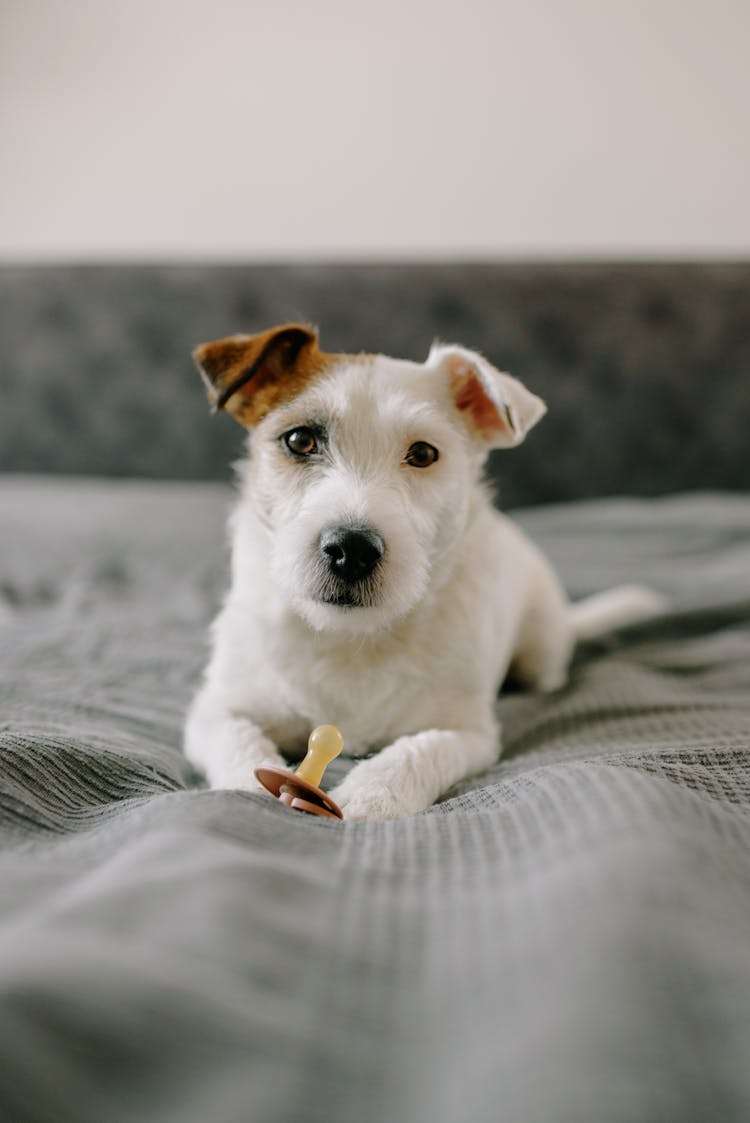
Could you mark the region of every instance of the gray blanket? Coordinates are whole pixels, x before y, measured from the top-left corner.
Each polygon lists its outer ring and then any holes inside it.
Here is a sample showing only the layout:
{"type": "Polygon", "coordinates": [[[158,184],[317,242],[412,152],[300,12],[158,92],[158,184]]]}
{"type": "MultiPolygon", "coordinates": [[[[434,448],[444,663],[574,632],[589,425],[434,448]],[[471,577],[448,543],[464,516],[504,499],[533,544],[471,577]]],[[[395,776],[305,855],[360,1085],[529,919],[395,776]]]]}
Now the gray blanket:
{"type": "Polygon", "coordinates": [[[391,823],[331,823],[296,815],[261,795],[204,790],[180,755],[181,718],[206,656],[206,629],[225,580],[224,486],[5,478],[0,490],[0,1120],[93,1123],[281,1121],[587,1123],[750,1119],[750,499],[717,495],[575,504],[530,511],[520,518],[553,558],[575,596],[637,577],[670,594],[675,609],[665,622],[632,630],[579,652],[569,687],[549,699],[509,693],[498,701],[505,732],[504,758],[420,816],[391,823]]]}

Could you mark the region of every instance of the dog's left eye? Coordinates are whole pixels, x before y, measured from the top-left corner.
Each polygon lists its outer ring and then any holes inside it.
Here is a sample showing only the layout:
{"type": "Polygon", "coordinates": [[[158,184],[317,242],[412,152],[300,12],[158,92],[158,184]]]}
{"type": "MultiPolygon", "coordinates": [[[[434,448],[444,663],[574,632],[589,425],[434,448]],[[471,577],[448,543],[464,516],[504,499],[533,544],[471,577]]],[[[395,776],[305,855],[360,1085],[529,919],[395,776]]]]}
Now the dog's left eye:
{"type": "Polygon", "coordinates": [[[318,448],[316,436],[313,430],[308,427],[298,427],[284,434],[281,438],[289,451],[297,456],[308,456],[314,454],[318,448]]]}
{"type": "Polygon", "coordinates": [[[422,441],[417,441],[410,446],[403,461],[409,465],[418,468],[427,468],[433,464],[438,460],[439,454],[438,449],[426,442],[422,441]]]}

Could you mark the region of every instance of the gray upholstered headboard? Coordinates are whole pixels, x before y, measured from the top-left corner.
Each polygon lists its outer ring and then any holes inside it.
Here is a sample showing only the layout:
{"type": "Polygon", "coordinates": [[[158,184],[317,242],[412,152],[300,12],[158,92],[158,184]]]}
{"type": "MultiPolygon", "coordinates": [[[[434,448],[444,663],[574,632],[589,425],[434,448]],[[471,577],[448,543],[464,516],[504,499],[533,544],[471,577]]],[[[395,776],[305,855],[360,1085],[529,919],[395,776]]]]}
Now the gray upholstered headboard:
{"type": "Polygon", "coordinates": [[[323,349],[380,351],[421,360],[435,336],[479,349],[498,365],[518,375],[549,403],[549,414],[520,450],[496,455],[493,465],[507,505],[618,493],[653,494],[683,489],[750,488],[750,265],[537,265],[312,266],[296,267],[195,266],[7,267],[0,269],[0,470],[198,478],[223,477],[240,447],[241,431],[226,417],[211,418],[189,352],[196,342],[297,318],[319,324],[323,349]]]}

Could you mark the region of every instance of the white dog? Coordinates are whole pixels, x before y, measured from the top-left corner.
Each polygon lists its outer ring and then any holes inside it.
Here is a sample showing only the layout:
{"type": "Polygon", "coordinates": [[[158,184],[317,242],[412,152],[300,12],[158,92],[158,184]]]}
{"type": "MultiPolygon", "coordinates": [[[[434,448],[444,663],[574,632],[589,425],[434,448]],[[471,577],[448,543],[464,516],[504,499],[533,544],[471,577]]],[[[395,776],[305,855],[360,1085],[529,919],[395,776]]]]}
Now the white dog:
{"type": "Polygon", "coordinates": [[[563,686],[575,641],[652,614],[661,606],[654,593],[637,587],[616,590],[571,607],[547,560],[513,523],[494,510],[480,475],[489,449],[518,446],[547,407],[518,381],[462,346],[434,345],[424,365],[377,355],[322,354],[313,329],[287,324],[259,335],[232,337],[198,347],[195,356],[215,409],[225,408],[252,432],[250,457],[240,465],[241,491],[231,522],[233,541],[231,590],[213,628],[214,648],[205,679],[187,717],[185,753],[215,787],[257,790],[252,770],[260,764],[284,765],[277,746],[290,755],[301,755],[312,727],[331,722],[343,731],[349,756],[372,755],[356,764],[332,795],[349,819],[399,817],[424,810],[454,783],[493,764],[501,750],[493,701],[509,669],[527,686],[549,692],[563,686]]]}

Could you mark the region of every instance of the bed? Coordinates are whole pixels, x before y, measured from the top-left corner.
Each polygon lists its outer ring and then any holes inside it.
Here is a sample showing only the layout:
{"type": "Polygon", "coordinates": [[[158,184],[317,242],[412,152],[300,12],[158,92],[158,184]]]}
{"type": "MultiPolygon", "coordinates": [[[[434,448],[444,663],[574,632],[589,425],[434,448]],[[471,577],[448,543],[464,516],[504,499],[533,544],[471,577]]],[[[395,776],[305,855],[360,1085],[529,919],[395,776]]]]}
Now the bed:
{"type": "MultiPolygon", "coordinates": [[[[746,1120],[750,1115],[750,488],[747,452],[750,267],[500,267],[231,270],[210,267],[0,270],[6,353],[0,414],[0,924],[0,1119],[61,1123],[342,1121],[551,1123],[746,1120]],[[182,343],[297,316],[330,322],[336,349],[356,333],[342,309],[353,292],[363,347],[375,346],[378,322],[392,333],[379,349],[417,355],[427,334],[445,334],[509,360],[550,401],[550,436],[493,465],[505,503],[553,559],[574,597],[637,578],[669,596],[669,615],[580,649],[568,687],[548,698],[510,691],[497,698],[505,749],[496,766],[454,788],[426,813],[394,822],[337,823],[296,815],[261,794],[207,790],[180,754],[182,718],[206,657],[208,626],[227,581],[226,515],[233,491],[224,466],[237,451],[234,431],[207,418],[182,343]],[[411,294],[412,334],[395,314],[411,294]]],[[[335,783],[349,766],[339,759],[328,772],[335,783]]]]}

